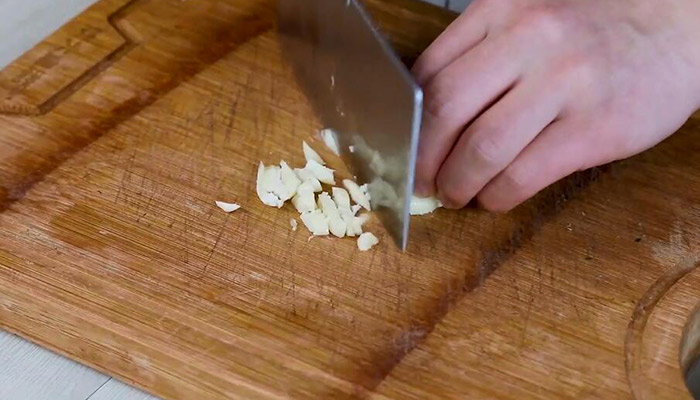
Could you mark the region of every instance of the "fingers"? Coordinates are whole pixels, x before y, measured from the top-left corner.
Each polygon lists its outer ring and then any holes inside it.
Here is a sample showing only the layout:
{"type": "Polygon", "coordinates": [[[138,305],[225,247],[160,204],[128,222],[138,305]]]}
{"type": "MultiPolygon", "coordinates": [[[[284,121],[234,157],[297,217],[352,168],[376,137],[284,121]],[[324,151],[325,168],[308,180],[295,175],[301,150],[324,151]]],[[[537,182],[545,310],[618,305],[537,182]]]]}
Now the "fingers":
{"type": "Polygon", "coordinates": [[[487,31],[487,20],[481,16],[480,8],[472,4],[426,49],[413,66],[412,72],[420,85],[424,85],[440,71],[459,57],[474,47],[486,37],[487,31]]]}
{"type": "Polygon", "coordinates": [[[437,74],[424,89],[426,101],[416,171],[416,193],[423,195],[432,195],[435,190],[435,178],[440,168],[465,126],[513,85],[519,76],[520,66],[518,53],[514,47],[516,44],[505,35],[481,43],[475,48],[460,57],[437,74]]]}
{"type": "Polygon", "coordinates": [[[558,116],[563,104],[566,91],[562,86],[549,82],[544,78],[527,78],[508,93],[498,102],[477,119],[463,134],[440,169],[437,177],[438,195],[447,208],[462,208],[473,198],[495,177],[502,171],[558,116]]]}
{"type": "Polygon", "coordinates": [[[610,150],[601,149],[594,141],[590,139],[589,128],[580,123],[569,120],[562,120],[554,123],[543,132],[500,174],[488,184],[478,196],[478,200],[481,206],[492,211],[507,211],[533,196],[549,185],[575,172],[612,161],[610,150]]]}

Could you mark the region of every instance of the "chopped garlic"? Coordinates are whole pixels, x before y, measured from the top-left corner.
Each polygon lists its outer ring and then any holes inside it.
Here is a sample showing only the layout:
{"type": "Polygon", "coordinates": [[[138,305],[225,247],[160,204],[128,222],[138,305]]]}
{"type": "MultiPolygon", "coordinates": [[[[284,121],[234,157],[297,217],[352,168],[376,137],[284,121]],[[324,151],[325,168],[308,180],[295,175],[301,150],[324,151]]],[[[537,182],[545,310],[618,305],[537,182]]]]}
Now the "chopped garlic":
{"type": "Polygon", "coordinates": [[[355,151],[355,146],[351,145],[349,146],[348,147],[348,148],[350,152],[350,153],[354,153],[355,151]]]}
{"type": "Polygon", "coordinates": [[[330,232],[335,236],[339,238],[345,237],[347,232],[347,225],[343,218],[339,215],[331,218],[327,218],[327,222],[329,227],[330,232]]]}
{"type": "Polygon", "coordinates": [[[370,233],[364,233],[359,236],[357,241],[357,245],[360,251],[367,251],[380,242],[374,234],[370,233]]]}
{"type": "Polygon", "coordinates": [[[316,208],[316,203],[313,185],[309,181],[305,181],[298,187],[296,196],[292,199],[292,203],[295,207],[299,213],[305,213],[314,211],[316,208]]]}
{"type": "Polygon", "coordinates": [[[321,137],[327,147],[336,155],[340,155],[340,153],[337,136],[334,130],[330,129],[324,129],[320,131],[321,137]]]}
{"type": "Polygon", "coordinates": [[[318,202],[319,208],[326,217],[331,233],[336,236],[341,238],[346,235],[347,227],[346,223],[342,218],[335,203],[327,193],[324,192],[319,195],[318,202]]]}
{"type": "Polygon", "coordinates": [[[322,187],[321,183],[314,175],[310,170],[304,169],[295,168],[294,171],[299,178],[303,182],[310,182],[314,189],[314,192],[322,192],[322,187]]]}
{"type": "Polygon", "coordinates": [[[321,210],[314,210],[314,211],[305,213],[301,215],[301,219],[309,231],[315,236],[327,236],[329,233],[329,227],[325,216],[321,210]]]}
{"type": "Polygon", "coordinates": [[[292,230],[292,231],[296,231],[298,226],[298,224],[296,220],[294,219],[290,219],[290,226],[292,230]]]}
{"type": "Polygon", "coordinates": [[[345,189],[337,187],[333,187],[332,190],[333,199],[337,207],[341,214],[345,213],[352,214],[352,209],[348,192],[345,189]]]}
{"type": "Polygon", "coordinates": [[[328,168],[322,165],[314,160],[308,160],[307,164],[305,169],[311,172],[320,182],[331,185],[335,184],[334,174],[334,170],[328,168]]]}
{"type": "Polygon", "coordinates": [[[338,208],[335,203],[328,194],[327,192],[322,192],[318,197],[318,208],[329,218],[339,216],[338,208]]]}
{"type": "Polygon", "coordinates": [[[280,166],[280,173],[282,182],[285,187],[287,194],[291,197],[295,195],[299,186],[300,186],[302,182],[292,170],[285,161],[281,161],[280,166]]]}
{"type": "Polygon", "coordinates": [[[412,196],[410,204],[410,215],[424,215],[429,214],[433,212],[437,209],[443,206],[441,202],[437,198],[433,197],[421,198],[422,197],[412,196]]]}
{"type": "Polygon", "coordinates": [[[224,212],[229,213],[233,212],[241,208],[241,206],[237,204],[233,203],[229,203],[218,201],[216,201],[216,205],[224,211],[224,212]]]}
{"type": "Polygon", "coordinates": [[[364,223],[368,221],[369,218],[366,213],[362,215],[357,217],[351,216],[344,216],[344,221],[346,222],[347,228],[346,235],[352,237],[362,235],[363,231],[362,227],[364,223]]]}
{"type": "Polygon", "coordinates": [[[354,181],[346,179],[347,180],[343,180],[343,184],[348,191],[353,201],[367,210],[371,212],[371,207],[370,202],[368,196],[354,181]]]}
{"type": "Polygon", "coordinates": [[[327,164],[325,162],[316,151],[311,148],[304,140],[303,142],[303,151],[306,161],[308,162],[313,160],[319,164],[323,165],[327,164]]]}
{"type": "Polygon", "coordinates": [[[257,175],[256,190],[258,196],[262,202],[266,205],[279,208],[283,206],[285,200],[282,199],[281,192],[287,192],[281,179],[280,168],[275,166],[265,167],[263,163],[260,162],[257,175]]]}

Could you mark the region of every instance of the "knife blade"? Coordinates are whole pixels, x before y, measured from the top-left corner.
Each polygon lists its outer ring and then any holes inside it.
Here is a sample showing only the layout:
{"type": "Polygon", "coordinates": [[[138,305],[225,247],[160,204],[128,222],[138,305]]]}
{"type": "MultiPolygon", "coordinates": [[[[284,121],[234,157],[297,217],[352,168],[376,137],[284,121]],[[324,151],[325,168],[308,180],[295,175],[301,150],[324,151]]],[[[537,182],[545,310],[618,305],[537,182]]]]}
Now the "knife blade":
{"type": "Polygon", "coordinates": [[[410,201],[413,191],[416,157],[422,112],[423,93],[406,67],[374,24],[366,11],[357,0],[278,0],[279,36],[283,53],[291,63],[297,78],[324,126],[336,132],[342,155],[360,183],[368,183],[372,207],[398,246],[405,251],[407,246],[410,220],[410,201]]]}

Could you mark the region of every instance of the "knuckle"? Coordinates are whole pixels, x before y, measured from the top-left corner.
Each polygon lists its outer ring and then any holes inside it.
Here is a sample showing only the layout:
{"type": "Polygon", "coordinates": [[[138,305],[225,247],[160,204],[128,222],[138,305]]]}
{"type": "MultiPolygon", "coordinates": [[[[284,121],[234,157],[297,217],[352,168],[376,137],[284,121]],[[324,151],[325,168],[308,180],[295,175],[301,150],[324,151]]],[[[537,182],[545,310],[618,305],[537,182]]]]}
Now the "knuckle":
{"type": "Polygon", "coordinates": [[[503,179],[504,184],[509,194],[509,196],[518,199],[527,198],[530,180],[530,175],[527,171],[520,167],[514,166],[510,166],[505,169],[501,175],[501,179],[503,179]]]}
{"type": "Polygon", "coordinates": [[[540,37],[545,38],[551,41],[556,41],[560,42],[566,39],[567,24],[564,17],[564,14],[559,6],[553,5],[548,5],[530,8],[520,21],[520,28],[530,32],[534,32],[540,37]]]}
{"type": "Polygon", "coordinates": [[[425,111],[428,116],[436,120],[440,120],[450,116],[451,115],[454,101],[454,94],[450,82],[448,82],[440,75],[438,75],[429,83],[425,89],[425,111]]]}
{"type": "Polygon", "coordinates": [[[490,166],[497,165],[501,160],[503,151],[502,147],[497,139],[495,139],[495,128],[485,124],[480,124],[476,127],[475,134],[478,137],[472,142],[470,154],[479,165],[490,166]]]}
{"type": "Polygon", "coordinates": [[[513,205],[504,202],[495,197],[484,194],[479,194],[477,198],[478,205],[483,209],[490,212],[495,213],[505,213],[509,211],[513,208],[513,205]]]}

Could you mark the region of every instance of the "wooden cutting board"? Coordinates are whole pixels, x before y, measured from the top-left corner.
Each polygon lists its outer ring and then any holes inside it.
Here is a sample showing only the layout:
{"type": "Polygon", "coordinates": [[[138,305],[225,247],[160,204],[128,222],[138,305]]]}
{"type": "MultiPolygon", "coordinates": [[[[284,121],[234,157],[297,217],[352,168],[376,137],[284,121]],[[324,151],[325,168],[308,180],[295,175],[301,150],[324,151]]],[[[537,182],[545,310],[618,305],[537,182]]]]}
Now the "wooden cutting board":
{"type": "MultiPolygon", "coordinates": [[[[257,162],[302,164],[301,140],[311,140],[343,177],[347,172],[314,137],[320,126],[281,57],[274,31],[274,2],[265,0],[102,0],[0,73],[0,326],[160,396],[173,399],[302,398],[688,399],[681,372],[693,359],[697,337],[682,333],[700,299],[700,273],[696,269],[700,245],[700,120],[692,119],[678,134],[654,150],[626,162],[578,174],[505,216],[473,210],[443,211],[414,221],[409,252],[399,253],[376,219],[368,225],[382,243],[369,253],[358,253],[353,239],[309,239],[306,230],[291,231],[289,221],[298,215],[289,205],[280,210],[263,206],[253,193],[257,162]],[[238,201],[244,209],[227,215],[213,205],[215,200],[238,201]]],[[[369,9],[408,63],[455,17],[437,8],[404,0],[366,0],[369,9]]]]}

